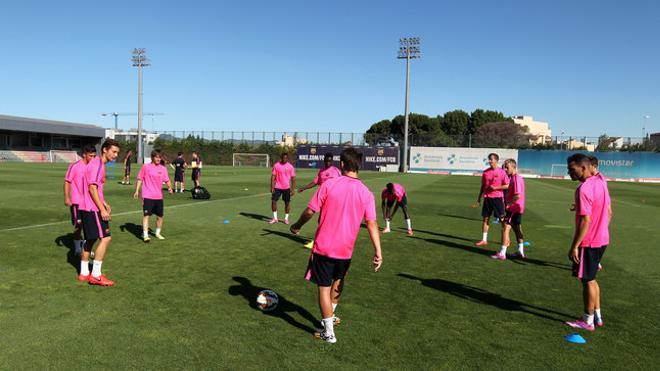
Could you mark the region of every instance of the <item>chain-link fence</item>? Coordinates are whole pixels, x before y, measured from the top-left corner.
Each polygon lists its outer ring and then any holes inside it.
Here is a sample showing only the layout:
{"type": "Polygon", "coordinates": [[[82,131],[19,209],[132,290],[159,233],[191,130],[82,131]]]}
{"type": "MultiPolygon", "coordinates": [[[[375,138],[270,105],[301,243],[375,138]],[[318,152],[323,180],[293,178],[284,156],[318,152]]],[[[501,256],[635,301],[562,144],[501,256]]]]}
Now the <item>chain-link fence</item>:
{"type": "Polygon", "coordinates": [[[292,132],[242,131],[184,131],[157,131],[161,140],[176,139],[183,139],[191,136],[205,140],[248,144],[254,146],[265,144],[274,145],[293,146],[299,144],[319,144],[342,145],[365,145],[365,133],[326,132],[292,132]]]}

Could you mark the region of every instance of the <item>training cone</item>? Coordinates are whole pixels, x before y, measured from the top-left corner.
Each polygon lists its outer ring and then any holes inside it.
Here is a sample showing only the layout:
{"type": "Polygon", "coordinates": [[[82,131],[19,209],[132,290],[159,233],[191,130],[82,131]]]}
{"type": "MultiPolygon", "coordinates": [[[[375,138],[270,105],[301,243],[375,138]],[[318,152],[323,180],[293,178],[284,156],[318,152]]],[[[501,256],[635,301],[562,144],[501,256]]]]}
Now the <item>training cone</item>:
{"type": "Polygon", "coordinates": [[[568,335],[567,335],[563,338],[569,342],[573,343],[582,344],[586,343],[586,340],[580,335],[576,333],[568,335]]]}
{"type": "Polygon", "coordinates": [[[530,246],[531,244],[531,242],[527,241],[525,241],[524,244],[524,246],[530,246]]]}
{"type": "Polygon", "coordinates": [[[227,219],[226,219],[222,222],[225,224],[229,224],[231,222],[227,219]]]}

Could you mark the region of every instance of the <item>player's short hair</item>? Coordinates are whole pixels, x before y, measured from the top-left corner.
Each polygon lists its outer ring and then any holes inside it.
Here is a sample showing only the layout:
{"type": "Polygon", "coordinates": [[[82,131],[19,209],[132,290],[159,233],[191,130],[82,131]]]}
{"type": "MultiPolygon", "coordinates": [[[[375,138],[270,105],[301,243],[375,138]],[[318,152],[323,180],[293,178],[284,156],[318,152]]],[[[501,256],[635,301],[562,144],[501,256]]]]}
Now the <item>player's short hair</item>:
{"type": "Polygon", "coordinates": [[[88,153],[96,153],[96,147],[90,144],[87,144],[89,145],[85,145],[82,149],[82,152],[83,154],[88,153]]]}
{"type": "Polygon", "coordinates": [[[567,158],[567,164],[574,163],[581,165],[590,165],[591,163],[589,156],[579,153],[577,153],[572,155],[567,158]]]}
{"type": "Polygon", "coordinates": [[[155,150],[152,150],[150,156],[152,159],[156,156],[161,156],[161,150],[157,149],[153,149],[155,150]]]}
{"type": "Polygon", "coordinates": [[[326,153],[325,153],[324,157],[324,161],[329,159],[333,159],[334,157],[332,153],[328,152],[326,153]]]}
{"type": "Polygon", "coordinates": [[[183,154],[183,152],[178,152],[178,156],[182,156],[183,154]]]}
{"type": "Polygon", "coordinates": [[[281,160],[282,159],[286,156],[288,157],[290,155],[286,152],[282,152],[280,156],[281,160]]]}
{"type": "Polygon", "coordinates": [[[587,155],[588,159],[589,157],[590,164],[594,167],[598,167],[599,165],[599,161],[597,157],[592,155],[587,155]]]}
{"type": "Polygon", "coordinates": [[[516,163],[515,159],[508,159],[504,161],[504,166],[511,165],[515,168],[517,168],[517,161],[516,163]]]}
{"type": "Polygon", "coordinates": [[[113,139],[107,138],[102,145],[102,150],[108,149],[114,146],[115,146],[119,148],[120,146],[119,142],[113,139]]]}
{"type": "Polygon", "coordinates": [[[495,153],[491,153],[488,155],[488,159],[491,159],[492,156],[495,160],[499,161],[499,155],[495,153]]]}
{"type": "Polygon", "coordinates": [[[386,190],[387,188],[388,192],[392,193],[394,189],[393,183],[387,183],[386,186],[386,190]]]}
{"type": "Polygon", "coordinates": [[[359,171],[359,168],[362,161],[362,154],[358,152],[355,148],[350,147],[343,150],[340,156],[340,159],[343,164],[342,170],[347,171],[355,171],[355,172],[359,171]]]}

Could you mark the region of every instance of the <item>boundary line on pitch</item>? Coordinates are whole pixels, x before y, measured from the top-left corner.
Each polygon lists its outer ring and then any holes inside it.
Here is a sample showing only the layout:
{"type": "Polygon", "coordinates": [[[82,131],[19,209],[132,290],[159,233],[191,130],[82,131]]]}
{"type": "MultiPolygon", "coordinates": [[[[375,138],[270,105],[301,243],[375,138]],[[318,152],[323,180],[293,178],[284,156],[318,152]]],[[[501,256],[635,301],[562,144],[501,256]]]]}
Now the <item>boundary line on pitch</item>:
{"type": "MultiPolygon", "coordinates": [[[[202,205],[211,203],[215,202],[236,200],[241,199],[256,197],[263,195],[265,193],[256,194],[245,196],[241,196],[230,198],[220,199],[205,201],[196,201],[184,204],[182,204],[165,207],[166,210],[195,205],[202,205]]],[[[15,231],[29,229],[46,227],[61,224],[70,223],[70,220],[61,221],[41,224],[15,227],[4,229],[0,229],[0,233],[3,232],[15,231]]],[[[115,214],[112,214],[112,217],[129,215],[142,213],[142,210],[136,210],[132,211],[128,211],[115,214]]],[[[362,179],[363,182],[374,180],[378,180],[382,179],[391,178],[391,176],[386,177],[382,177],[366,179],[362,179]]]]}

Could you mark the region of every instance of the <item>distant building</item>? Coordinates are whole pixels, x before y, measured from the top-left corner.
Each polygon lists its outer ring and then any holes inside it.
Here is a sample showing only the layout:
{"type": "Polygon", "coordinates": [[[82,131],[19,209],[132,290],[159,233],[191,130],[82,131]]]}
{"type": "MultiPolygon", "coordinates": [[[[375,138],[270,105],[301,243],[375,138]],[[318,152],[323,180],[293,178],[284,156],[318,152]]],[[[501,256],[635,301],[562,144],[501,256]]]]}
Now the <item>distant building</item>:
{"type": "Polygon", "coordinates": [[[0,115],[0,150],[39,151],[62,150],[79,151],[84,145],[91,144],[95,145],[100,143],[104,136],[104,128],[94,125],[21,117],[0,115]]]}
{"type": "Polygon", "coordinates": [[[532,116],[514,116],[513,120],[515,124],[520,125],[527,128],[529,133],[537,138],[531,142],[535,144],[540,144],[545,143],[551,140],[551,130],[548,123],[540,121],[535,121],[532,116]]]}
{"type": "Polygon", "coordinates": [[[649,139],[651,144],[655,146],[656,148],[660,148],[660,132],[656,133],[654,133],[649,135],[649,139]]]}
{"type": "MultiPolygon", "coordinates": [[[[137,141],[138,130],[134,128],[128,130],[116,129],[105,129],[105,137],[113,139],[123,141],[137,141]]],[[[144,142],[148,143],[152,143],[159,137],[159,133],[150,132],[143,130],[142,133],[144,142]]]]}
{"type": "Polygon", "coordinates": [[[286,133],[282,135],[282,140],[277,142],[276,144],[280,146],[294,146],[298,144],[307,144],[308,140],[304,138],[300,138],[296,136],[292,136],[288,135],[286,133]]]}

